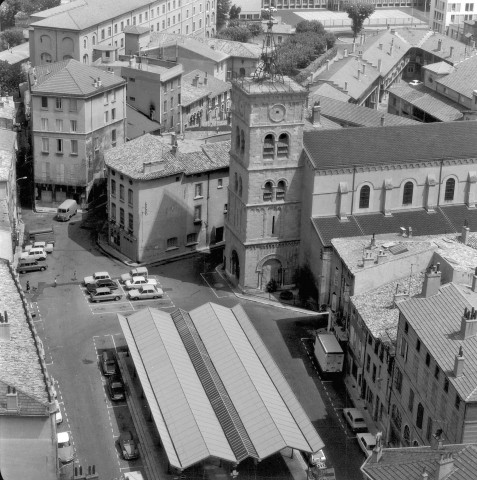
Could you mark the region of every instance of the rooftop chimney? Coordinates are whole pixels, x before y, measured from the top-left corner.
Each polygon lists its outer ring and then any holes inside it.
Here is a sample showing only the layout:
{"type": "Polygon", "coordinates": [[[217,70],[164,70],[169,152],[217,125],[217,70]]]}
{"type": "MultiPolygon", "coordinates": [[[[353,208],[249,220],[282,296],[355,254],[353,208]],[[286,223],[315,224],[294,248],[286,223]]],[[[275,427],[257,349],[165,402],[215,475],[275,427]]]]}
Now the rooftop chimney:
{"type": "Polygon", "coordinates": [[[442,436],[442,429],[438,429],[435,433],[431,435],[431,441],[430,441],[432,450],[436,450],[441,449],[443,445],[442,436]]]}
{"type": "Polygon", "coordinates": [[[17,411],[18,409],[18,395],[16,390],[15,387],[12,387],[8,386],[7,389],[7,395],[6,393],[7,401],[7,410],[14,411],[12,410],[17,411]]]}
{"type": "Polygon", "coordinates": [[[192,85],[197,87],[198,85],[199,79],[200,77],[198,73],[193,79],[192,84],[192,85]]]}
{"type": "Polygon", "coordinates": [[[376,437],[375,443],[376,441],[375,447],[372,452],[371,457],[370,463],[379,463],[380,460],[382,456],[382,432],[377,432],[375,439],[376,437]]]}
{"type": "Polygon", "coordinates": [[[437,47],[437,51],[441,51],[442,45],[442,41],[440,38],[438,41],[437,47]]]}
{"type": "Polygon", "coordinates": [[[8,315],[6,311],[5,311],[3,317],[1,313],[0,314],[0,341],[9,341],[10,339],[10,325],[8,321],[8,315]]]}
{"type": "Polygon", "coordinates": [[[409,226],[408,229],[408,237],[412,237],[413,235],[413,231],[411,226],[409,226]]]}
{"type": "Polygon", "coordinates": [[[172,146],[176,145],[177,141],[176,138],[176,134],[174,133],[172,133],[171,138],[171,144],[172,146]]]}
{"type": "Polygon", "coordinates": [[[392,55],[393,54],[393,50],[394,48],[393,44],[391,44],[389,54],[392,55]]]}
{"type": "Polygon", "coordinates": [[[362,70],[363,76],[365,74],[366,70],[366,66],[364,63],[362,66],[362,70]]]}
{"type": "Polygon", "coordinates": [[[348,82],[345,82],[344,85],[344,92],[347,93],[348,91],[348,82]]]}
{"type": "Polygon", "coordinates": [[[470,229],[467,224],[467,219],[464,223],[464,225],[462,228],[461,236],[461,240],[464,245],[467,245],[469,237],[470,229]]]}
{"type": "Polygon", "coordinates": [[[381,126],[385,126],[385,115],[383,114],[380,119],[381,126]]]}
{"type": "Polygon", "coordinates": [[[452,471],[454,467],[454,460],[453,456],[451,452],[445,454],[441,454],[435,474],[435,480],[442,480],[448,476],[452,471]]]}
{"type": "Polygon", "coordinates": [[[473,306],[472,310],[468,310],[466,306],[461,321],[461,328],[460,332],[464,340],[474,336],[477,334],[477,312],[473,306]]]}
{"type": "Polygon", "coordinates": [[[97,86],[100,87],[102,86],[102,82],[100,77],[98,77],[97,80],[97,86]]]}
{"type": "Polygon", "coordinates": [[[372,251],[368,249],[363,249],[363,266],[365,267],[368,265],[373,264],[375,260],[374,255],[372,251]]]}
{"type": "Polygon", "coordinates": [[[385,251],[384,250],[380,250],[378,253],[377,259],[377,263],[379,264],[384,263],[387,259],[387,255],[385,251]]]}
{"type": "Polygon", "coordinates": [[[161,160],[159,160],[148,162],[143,162],[143,166],[142,173],[145,173],[158,172],[163,170],[165,165],[164,166],[164,162],[161,158],[161,160]]]}
{"type": "Polygon", "coordinates": [[[427,270],[425,274],[424,283],[422,289],[422,295],[426,298],[430,297],[438,293],[440,286],[441,282],[441,278],[440,265],[438,262],[436,265],[431,265],[427,270]]]}
{"type": "Polygon", "coordinates": [[[348,57],[348,49],[344,49],[344,56],[345,58],[348,57]]]}
{"type": "Polygon", "coordinates": [[[452,45],[450,48],[450,56],[454,55],[453,54],[454,48],[452,45]]]}
{"type": "Polygon", "coordinates": [[[374,235],[373,233],[373,235],[370,242],[370,247],[372,248],[376,247],[375,233],[374,235]]]}
{"type": "Polygon", "coordinates": [[[477,291],[477,268],[476,266],[472,280],[472,291],[475,292],[477,291]]]}
{"type": "Polygon", "coordinates": [[[319,102],[315,102],[312,109],[312,123],[313,125],[318,124],[320,123],[321,109],[320,103],[319,102]]]}
{"type": "Polygon", "coordinates": [[[461,346],[460,345],[458,354],[455,356],[454,369],[454,375],[456,378],[462,376],[465,363],[465,359],[463,353],[463,347],[461,346]]]}
{"type": "Polygon", "coordinates": [[[357,75],[357,79],[360,80],[361,72],[361,71],[358,67],[357,75]]]}
{"type": "Polygon", "coordinates": [[[382,50],[383,49],[383,45],[381,42],[379,45],[379,49],[382,50]]]}
{"type": "Polygon", "coordinates": [[[354,53],[356,49],[356,44],[357,43],[353,42],[352,47],[352,52],[354,53]]]}
{"type": "Polygon", "coordinates": [[[378,72],[381,72],[382,64],[382,59],[378,59],[378,72]]]}
{"type": "Polygon", "coordinates": [[[428,474],[426,468],[427,467],[424,467],[422,472],[421,475],[422,480],[428,480],[428,474]]]}
{"type": "Polygon", "coordinates": [[[208,79],[207,75],[208,75],[206,71],[205,73],[204,82],[203,80],[204,85],[207,85],[208,83],[208,79]]]}
{"type": "Polygon", "coordinates": [[[326,68],[327,72],[329,69],[330,61],[328,58],[326,61],[326,68]]]}
{"type": "Polygon", "coordinates": [[[175,145],[172,145],[171,152],[174,156],[177,154],[178,149],[178,145],[177,144],[173,144],[175,145]]]}

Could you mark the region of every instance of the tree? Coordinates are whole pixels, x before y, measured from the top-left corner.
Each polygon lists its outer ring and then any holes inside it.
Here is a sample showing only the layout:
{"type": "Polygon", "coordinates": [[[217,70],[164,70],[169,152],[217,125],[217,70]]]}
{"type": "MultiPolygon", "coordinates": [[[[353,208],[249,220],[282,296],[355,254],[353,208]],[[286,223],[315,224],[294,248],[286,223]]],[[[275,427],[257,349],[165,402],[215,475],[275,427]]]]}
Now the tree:
{"type": "Polygon", "coordinates": [[[296,25],[296,33],[303,33],[312,32],[320,35],[324,35],[325,34],[325,30],[323,25],[319,21],[315,20],[310,21],[308,20],[303,20],[296,25]]]}
{"type": "Polygon", "coordinates": [[[298,290],[298,295],[300,300],[304,305],[310,298],[317,301],[318,291],[316,285],[316,280],[312,271],[308,264],[305,264],[297,269],[294,276],[294,282],[298,290]]]}
{"type": "Polygon", "coordinates": [[[364,21],[368,18],[373,14],[375,10],[375,5],[368,3],[349,3],[344,6],[343,10],[347,13],[349,18],[352,20],[352,24],[351,28],[353,32],[354,36],[354,41],[363,27],[364,21]]]}
{"type": "Polygon", "coordinates": [[[6,92],[10,95],[17,91],[20,83],[26,81],[25,74],[20,64],[11,65],[5,61],[0,61],[0,90],[4,96],[6,92]]]}
{"type": "Polygon", "coordinates": [[[270,18],[270,12],[268,10],[262,9],[261,12],[261,19],[264,20],[269,20],[270,18]]]}
{"type": "Polygon", "coordinates": [[[223,29],[217,34],[217,38],[235,41],[239,42],[246,43],[251,39],[252,35],[249,29],[244,26],[241,25],[237,26],[228,27],[223,29]]]}
{"type": "Polygon", "coordinates": [[[327,45],[327,49],[328,49],[332,48],[335,44],[336,43],[336,39],[335,35],[331,32],[326,32],[325,35],[325,40],[327,45]]]}
{"type": "Polygon", "coordinates": [[[231,0],[217,0],[216,21],[217,32],[223,28],[227,21],[228,15],[229,10],[230,12],[231,4],[231,0]]]}
{"type": "Polygon", "coordinates": [[[261,23],[257,22],[252,22],[254,23],[248,23],[247,27],[253,37],[255,37],[263,33],[264,33],[263,27],[261,23]]]}
{"type": "Polygon", "coordinates": [[[24,42],[23,29],[19,28],[12,28],[4,31],[0,33],[0,50],[5,50],[12,47],[19,45],[24,42]]]}
{"type": "Polygon", "coordinates": [[[0,27],[3,31],[8,28],[14,27],[15,23],[15,16],[21,9],[21,0],[8,0],[0,5],[0,27]]]}
{"type": "Polygon", "coordinates": [[[239,16],[241,11],[241,7],[234,4],[234,5],[231,6],[229,13],[229,18],[230,20],[239,19],[239,16]]]}

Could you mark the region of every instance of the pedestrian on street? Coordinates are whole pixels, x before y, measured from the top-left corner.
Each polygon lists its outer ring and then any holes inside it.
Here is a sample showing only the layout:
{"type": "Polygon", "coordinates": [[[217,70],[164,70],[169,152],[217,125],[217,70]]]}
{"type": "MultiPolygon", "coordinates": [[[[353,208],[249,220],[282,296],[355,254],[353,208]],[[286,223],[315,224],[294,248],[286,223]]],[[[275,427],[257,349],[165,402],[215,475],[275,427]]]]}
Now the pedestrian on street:
{"type": "Polygon", "coordinates": [[[30,284],[28,280],[26,283],[26,292],[29,293],[30,293],[30,284]]]}

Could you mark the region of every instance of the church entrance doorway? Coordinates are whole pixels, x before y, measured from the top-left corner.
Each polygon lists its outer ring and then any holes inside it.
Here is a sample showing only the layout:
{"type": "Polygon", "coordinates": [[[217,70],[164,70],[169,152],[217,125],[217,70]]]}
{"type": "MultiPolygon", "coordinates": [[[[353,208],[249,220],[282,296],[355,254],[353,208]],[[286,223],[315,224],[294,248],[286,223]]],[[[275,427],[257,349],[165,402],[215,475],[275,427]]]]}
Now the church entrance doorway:
{"type": "Polygon", "coordinates": [[[270,259],[265,262],[262,267],[262,274],[261,289],[264,290],[266,289],[267,285],[271,280],[275,280],[278,287],[281,287],[283,283],[283,271],[281,262],[277,259],[270,259]]]}

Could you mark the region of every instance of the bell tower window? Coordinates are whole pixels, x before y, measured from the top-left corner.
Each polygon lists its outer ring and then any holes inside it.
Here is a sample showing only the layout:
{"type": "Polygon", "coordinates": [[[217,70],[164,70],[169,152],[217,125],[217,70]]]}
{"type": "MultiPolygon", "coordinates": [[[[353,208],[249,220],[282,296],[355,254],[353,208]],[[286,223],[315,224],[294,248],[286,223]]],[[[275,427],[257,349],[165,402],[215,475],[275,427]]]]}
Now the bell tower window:
{"type": "Polygon", "coordinates": [[[264,184],[263,199],[265,201],[271,201],[272,199],[273,191],[273,187],[272,182],[268,181],[264,184]]]}
{"type": "Polygon", "coordinates": [[[273,135],[271,134],[267,134],[264,141],[263,151],[263,155],[264,159],[273,159],[274,157],[275,145],[275,139],[273,135]]]}
{"type": "Polygon", "coordinates": [[[241,155],[244,155],[245,149],[245,135],[243,129],[241,132],[241,140],[240,151],[241,155]]]}
{"type": "Polygon", "coordinates": [[[235,146],[237,153],[239,152],[240,148],[240,130],[238,126],[236,128],[236,146],[235,146]]]}
{"type": "Polygon", "coordinates": [[[281,133],[278,140],[278,144],[277,153],[278,157],[287,157],[289,153],[289,139],[288,134],[284,133],[281,133]]]}
{"type": "Polygon", "coordinates": [[[282,180],[278,182],[278,183],[276,191],[276,199],[279,200],[283,200],[285,196],[286,190],[286,185],[285,181],[282,180]]]}

